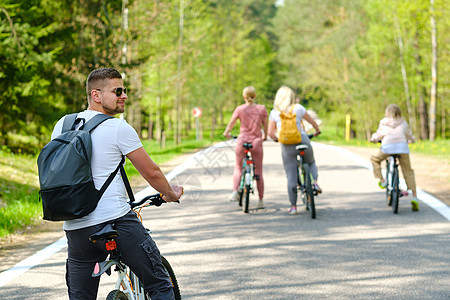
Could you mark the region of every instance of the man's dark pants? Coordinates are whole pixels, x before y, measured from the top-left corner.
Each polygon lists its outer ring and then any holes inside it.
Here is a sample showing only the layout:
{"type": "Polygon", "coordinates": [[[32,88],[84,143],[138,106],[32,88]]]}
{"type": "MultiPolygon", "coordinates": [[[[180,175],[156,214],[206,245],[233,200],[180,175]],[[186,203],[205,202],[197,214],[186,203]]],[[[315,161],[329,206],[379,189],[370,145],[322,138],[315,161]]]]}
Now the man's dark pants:
{"type": "MultiPolygon", "coordinates": [[[[113,221],[115,228],[120,234],[116,239],[118,249],[122,254],[122,261],[127,264],[142,281],[145,289],[152,300],[161,299],[174,299],[172,287],[170,279],[162,264],[160,252],[155,243],[141,223],[134,212],[131,211],[124,216],[113,221]]],[[[66,231],[68,243],[68,258],[66,264],[66,281],[69,291],[69,297],[71,300],[78,299],[86,300],[91,299],[96,300],[100,277],[92,277],[91,275],[96,263],[105,260],[108,254],[105,248],[105,242],[92,243],[89,239],[90,236],[104,227],[105,223],[76,230],[66,231]]]]}

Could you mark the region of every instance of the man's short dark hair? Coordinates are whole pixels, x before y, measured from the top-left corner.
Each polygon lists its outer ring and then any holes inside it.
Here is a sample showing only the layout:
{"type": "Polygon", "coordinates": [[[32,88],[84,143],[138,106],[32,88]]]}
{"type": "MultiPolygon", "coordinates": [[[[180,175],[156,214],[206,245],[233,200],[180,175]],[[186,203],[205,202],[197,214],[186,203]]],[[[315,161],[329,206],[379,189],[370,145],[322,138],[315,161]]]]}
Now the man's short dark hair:
{"type": "Polygon", "coordinates": [[[99,69],[93,70],[89,75],[87,79],[86,86],[86,91],[88,96],[90,96],[91,91],[94,89],[99,88],[103,88],[106,79],[122,79],[121,75],[116,69],[112,68],[101,68],[99,69]]]}

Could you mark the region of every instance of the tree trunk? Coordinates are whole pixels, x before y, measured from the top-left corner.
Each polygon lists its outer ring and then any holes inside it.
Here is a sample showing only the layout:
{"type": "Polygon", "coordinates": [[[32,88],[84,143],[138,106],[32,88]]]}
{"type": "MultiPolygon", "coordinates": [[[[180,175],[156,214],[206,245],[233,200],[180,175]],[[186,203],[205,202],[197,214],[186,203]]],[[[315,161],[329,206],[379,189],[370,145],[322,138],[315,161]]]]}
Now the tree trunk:
{"type": "Polygon", "coordinates": [[[154,125],[154,121],[151,120],[151,118],[149,118],[148,127],[148,134],[147,136],[148,140],[152,140],[154,138],[153,135],[154,125]]]}
{"type": "Polygon", "coordinates": [[[161,104],[161,100],[160,96],[157,96],[156,100],[157,104],[156,117],[156,139],[159,143],[161,139],[162,127],[163,129],[162,120],[162,115],[161,104]]]}
{"type": "Polygon", "coordinates": [[[216,111],[217,111],[215,107],[212,109],[211,120],[211,125],[210,140],[213,140],[214,136],[215,129],[216,125],[216,111]]]}
{"type": "Polygon", "coordinates": [[[403,80],[405,96],[406,103],[408,114],[409,123],[412,128],[415,128],[415,125],[414,120],[412,115],[412,111],[408,84],[406,70],[404,60],[404,54],[403,43],[400,29],[397,16],[395,16],[394,21],[397,33],[397,38],[399,47],[400,57],[401,71],[403,80]]]}
{"type": "Polygon", "coordinates": [[[177,88],[178,94],[176,99],[176,103],[175,108],[176,106],[175,131],[175,136],[174,140],[177,145],[181,143],[182,127],[183,122],[182,113],[182,88],[183,84],[182,73],[183,35],[184,19],[184,0],[180,0],[179,14],[179,40],[178,51],[177,74],[177,88]]]}
{"type": "Polygon", "coordinates": [[[430,8],[431,12],[430,16],[431,30],[431,44],[432,48],[431,67],[431,78],[432,84],[431,82],[430,101],[430,108],[429,115],[430,119],[429,121],[430,137],[429,135],[431,141],[434,141],[436,136],[436,113],[437,91],[437,42],[436,23],[434,15],[434,0],[430,0],[430,8]]]}
{"type": "Polygon", "coordinates": [[[419,79],[419,86],[417,87],[419,104],[420,135],[420,139],[425,140],[429,138],[428,124],[427,105],[425,101],[426,89],[421,83],[425,81],[423,73],[420,69],[421,64],[422,60],[420,53],[419,40],[419,34],[417,26],[414,42],[415,53],[416,67],[416,74],[419,79]]]}

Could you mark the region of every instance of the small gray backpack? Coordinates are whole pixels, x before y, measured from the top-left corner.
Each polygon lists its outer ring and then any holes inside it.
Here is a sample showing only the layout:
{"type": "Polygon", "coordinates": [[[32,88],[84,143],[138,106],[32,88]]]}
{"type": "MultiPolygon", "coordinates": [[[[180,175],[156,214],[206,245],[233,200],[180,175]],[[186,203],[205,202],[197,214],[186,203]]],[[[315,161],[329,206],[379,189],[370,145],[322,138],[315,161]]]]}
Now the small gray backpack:
{"type": "Polygon", "coordinates": [[[77,114],[72,114],[65,117],[61,134],[48,143],[41,151],[37,159],[40,185],[40,198],[42,199],[43,211],[43,219],[53,221],[60,221],[76,219],[87,215],[95,209],[101,197],[120,169],[129,194],[130,192],[129,183],[126,177],[123,167],[125,159],[123,155],[121,161],[115,170],[108,178],[99,191],[96,189],[93,180],[91,167],[92,145],[90,133],[99,125],[106,120],[113,117],[103,114],[97,114],[92,119],[85,123],[85,119],[77,118],[77,114]],[[83,122],[81,126],[77,131],[75,127],[83,122]]]}

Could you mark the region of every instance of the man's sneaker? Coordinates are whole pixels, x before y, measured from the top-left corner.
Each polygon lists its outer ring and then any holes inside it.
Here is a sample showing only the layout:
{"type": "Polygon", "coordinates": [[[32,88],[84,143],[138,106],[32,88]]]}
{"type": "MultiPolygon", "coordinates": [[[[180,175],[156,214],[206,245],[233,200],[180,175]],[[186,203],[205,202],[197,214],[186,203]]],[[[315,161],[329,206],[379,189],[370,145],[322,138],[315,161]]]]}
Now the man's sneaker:
{"type": "Polygon", "coordinates": [[[378,184],[381,189],[385,189],[387,185],[387,181],[381,182],[383,181],[379,181],[378,184]]]}
{"type": "Polygon", "coordinates": [[[319,187],[317,183],[313,183],[313,187],[316,192],[317,190],[317,193],[322,193],[322,189],[319,187]]]}
{"type": "Polygon", "coordinates": [[[263,200],[259,200],[258,202],[258,206],[256,206],[260,209],[264,208],[264,205],[263,200]]]}
{"type": "Polygon", "coordinates": [[[418,200],[417,198],[413,198],[413,200],[411,202],[412,207],[412,211],[419,211],[419,207],[418,200]]]}
{"type": "Polygon", "coordinates": [[[238,193],[237,191],[233,191],[230,195],[229,197],[229,201],[234,202],[238,201],[238,193]]]}
{"type": "Polygon", "coordinates": [[[293,206],[289,209],[289,214],[293,215],[297,214],[297,208],[293,206]]]}

